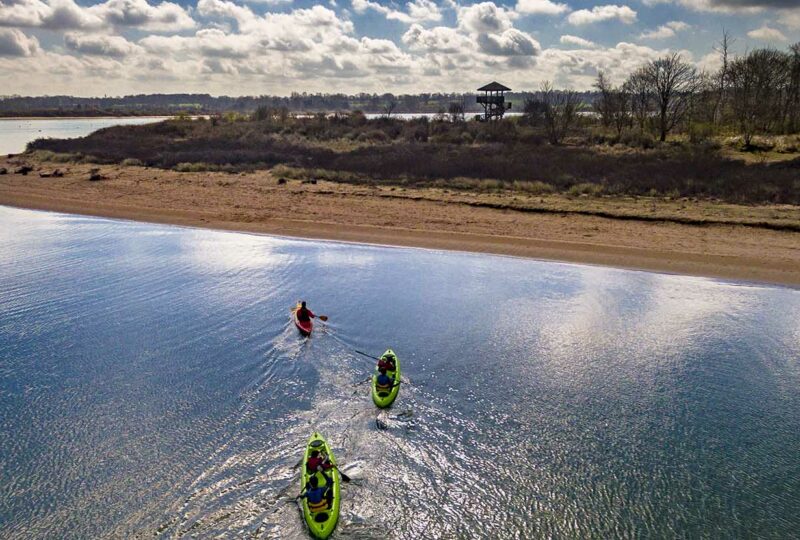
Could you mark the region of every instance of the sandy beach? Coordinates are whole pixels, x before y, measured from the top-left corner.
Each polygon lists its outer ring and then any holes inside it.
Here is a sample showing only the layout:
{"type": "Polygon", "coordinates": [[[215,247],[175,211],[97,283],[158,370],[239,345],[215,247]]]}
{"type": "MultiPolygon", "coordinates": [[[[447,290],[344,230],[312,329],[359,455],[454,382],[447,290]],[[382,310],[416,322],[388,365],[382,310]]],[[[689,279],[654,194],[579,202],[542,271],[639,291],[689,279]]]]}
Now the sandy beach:
{"type": "Polygon", "coordinates": [[[163,223],[299,237],[489,253],[796,286],[800,284],[800,208],[791,206],[742,206],[699,201],[634,198],[615,199],[571,198],[559,195],[541,197],[513,192],[482,194],[433,189],[413,189],[396,186],[358,186],[320,181],[312,184],[290,179],[283,183],[269,170],[238,174],[212,173],[184,173],[141,167],[99,166],[105,180],[89,181],[89,170],[97,165],[37,163],[28,175],[15,174],[17,160],[0,160],[9,173],[0,177],[0,205],[163,223]],[[66,174],[59,178],[43,178],[38,175],[58,168],[66,174]]]}

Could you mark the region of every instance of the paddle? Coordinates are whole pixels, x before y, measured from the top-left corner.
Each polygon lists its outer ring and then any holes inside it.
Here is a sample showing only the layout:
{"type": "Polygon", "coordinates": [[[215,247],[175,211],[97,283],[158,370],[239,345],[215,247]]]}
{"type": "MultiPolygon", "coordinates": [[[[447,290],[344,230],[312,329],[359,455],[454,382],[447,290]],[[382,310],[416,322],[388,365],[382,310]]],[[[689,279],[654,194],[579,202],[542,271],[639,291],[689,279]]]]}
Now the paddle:
{"type": "Polygon", "coordinates": [[[339,469],[338,465],[333,465],[332,468],[338,471],[342,480],[346,483],[347,483],[351,482],[351,478],[344,473],[339,469]]]}
{"type": "Polygon", "coordinates": [[[373,356],[358,350],[356,350],[354,349],[355,352],[369,358],[379,361],[381,360],[381,358],[375,357],[373,356]]]}

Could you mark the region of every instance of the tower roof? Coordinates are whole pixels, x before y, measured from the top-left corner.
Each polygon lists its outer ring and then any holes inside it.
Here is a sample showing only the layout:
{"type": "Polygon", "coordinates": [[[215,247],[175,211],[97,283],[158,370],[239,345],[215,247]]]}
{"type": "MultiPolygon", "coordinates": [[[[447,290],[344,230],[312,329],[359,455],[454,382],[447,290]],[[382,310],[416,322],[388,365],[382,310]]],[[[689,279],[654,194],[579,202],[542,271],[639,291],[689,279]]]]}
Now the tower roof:
{"type": "Polygon", "coordinates": [[[511,89],[495,81],[494,81],[482,87],[476,90],[482,92],[485,91],[511,91],[511,89]]]}

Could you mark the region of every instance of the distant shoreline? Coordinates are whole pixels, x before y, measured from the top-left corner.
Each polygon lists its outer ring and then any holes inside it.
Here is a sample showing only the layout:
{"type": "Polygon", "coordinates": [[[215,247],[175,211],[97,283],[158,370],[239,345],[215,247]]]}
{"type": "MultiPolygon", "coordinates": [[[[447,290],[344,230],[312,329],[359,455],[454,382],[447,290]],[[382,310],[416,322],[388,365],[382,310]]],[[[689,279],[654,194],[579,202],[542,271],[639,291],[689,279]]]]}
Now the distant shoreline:
{"type": "Polygon", "coordinates": [[[103,120],[143,118],[159,118],[168,119],[176,117],[178,115],[126,115],[122,116],[22,116],[6,117],[0,116],[0,121],[5,120],[17,121],[22,120],[90,120],[92,119],[103,120]]]}
{"type": "MultiPolygon", "coordinates": [[[[0,177],[0,204],[17,207],[168,224],[306,238],[496,254],[651,271],[794,286],[800,286],[800,233],[735,224],[737,206],[697,207],[698,215],[721,216],[729,221],[701,225],[639,220],[632,216],[619,218],[582,215],[576,205],[592,205],[591,201],[551,197],[544,204],[561,205],[564,211],[528,212],[481,206],[490,200],[478,194],[457,194],[441,190],[359,186],[328,182],[306,184],[293,180],[280,185],[268,170],[236,175],[221,173],[185,173],[140,167],[100,166],[107,180],[88,182],[89,165],[41,163],[43,172],[59,167],[66,172],[64,178],[40,178],[35,171],[26,176],[11,173],[0,177]]],[[[800,207],[740,208],[758,218],[758,212],[785,213],[790,221],[800,221],[800,207]]],[[[632,203],[599,202],[610,208],[616,204],[619,212],[635,210],[632,203]]]]}

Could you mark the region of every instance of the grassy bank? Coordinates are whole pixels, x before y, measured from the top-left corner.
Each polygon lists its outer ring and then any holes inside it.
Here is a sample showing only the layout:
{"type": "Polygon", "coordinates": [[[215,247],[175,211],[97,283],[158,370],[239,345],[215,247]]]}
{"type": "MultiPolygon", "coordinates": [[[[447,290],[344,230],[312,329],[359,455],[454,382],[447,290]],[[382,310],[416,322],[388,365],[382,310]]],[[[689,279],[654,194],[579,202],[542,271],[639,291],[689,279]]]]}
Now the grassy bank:
{"type": "Polygon", "coordinates": [[[187,172],[210,171],[234,172],[284,166],[298,174],[340,182],[412,186],[433,186],[466,191],[500,191],[512,189],[533,194],[562,193],[575,196],[630,195],[656,197],[717,199],[734,203],[800,204],[800,156],[791,152],[791,142],[777,159],[741,159],[730,148],[713,141],[656,143],[649,135],[630,136],[625,140],[612,140],[591,132],[567,139],[564,145],[549,145],[540,131],[515,119],[492,123],[379,119],[369,120],[359,114],[302,118],[273,118],[235,121],[218,119],[172,120],[155,124],[106,128],[83,138],[65,140],[43,139],[31,143],[28,150],[52,152],[62,159],[112,164],[135,164],[187,172]]]}

